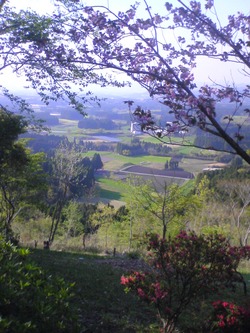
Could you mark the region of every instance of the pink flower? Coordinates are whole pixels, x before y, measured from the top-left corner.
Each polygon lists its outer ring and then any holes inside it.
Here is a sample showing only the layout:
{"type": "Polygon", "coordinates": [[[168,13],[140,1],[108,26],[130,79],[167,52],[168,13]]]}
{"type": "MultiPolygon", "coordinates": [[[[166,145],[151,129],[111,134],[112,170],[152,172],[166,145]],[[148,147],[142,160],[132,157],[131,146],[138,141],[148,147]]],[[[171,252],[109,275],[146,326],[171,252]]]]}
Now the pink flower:
{"type": "Polygon", "coordinates": [[[146,294],[145,293],[142,289],[143,288],[137,288],[137,293],[140,298],[146,298],[146,294]]]}
{"type": "Polygon", "coordinates": [[[129,281],[127,277],[123,276],[121,276],[121,284],[124,285],[128,284],[129,281]]]}
{"type": "Polygon", "coordinates": [[[219,327],[225,327],[225,323],[222,319],[218,324],[219,327]]]}
{"type": "Polygon", "coordinates": [[[226,308],[227,307],[229,306],[229,303],[227,302],[222,302],[221,305],[226,308]]]}

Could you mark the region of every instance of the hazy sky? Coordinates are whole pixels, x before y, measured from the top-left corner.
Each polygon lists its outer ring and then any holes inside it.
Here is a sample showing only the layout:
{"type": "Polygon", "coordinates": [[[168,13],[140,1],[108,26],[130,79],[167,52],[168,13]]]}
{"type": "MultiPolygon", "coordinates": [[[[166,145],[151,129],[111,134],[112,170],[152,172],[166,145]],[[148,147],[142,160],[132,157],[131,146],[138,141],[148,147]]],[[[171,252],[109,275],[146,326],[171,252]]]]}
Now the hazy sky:
{"type": "MultiPolygon", "coordinates": [[[[242,70],[242,65],[224,63],[206,58],[199,60],[197,68],[195,71],[195,76],[198,82],[203,83],[209,81],[209,79],[222,83],[231,83],[234,81],[237,83],[249,83],[249,77],[244,76],[242,70]]],[[[223,25],[228,15],[239,11],[250,15],[250,4],[249,0],[214,0],[217,13],[223,25]]],[[[29,7],[41,13],[45,13],[51,10],[53,2],[53,0],[10,0],[8,2],[19,9],[29,7]]],[[[111,10],[118,11],[128,10],[130,4],[132,4],[136,1],[126,0],[89,0],[81,1],[87,5],[103,5],[108,6],[113,9],[111,10]]],[[[8,70],[8,74],[0,76],[0,82],[4,80],[4,84],[12,88],[19,87],[23,84],[22,80],[14,78],[12,74],[8,70]]],[[[163,13],[165,0],[148,0],[148,2],[152,7],[154,13],[163,13]]],[[[178,4],[177,0],[168,0],[168,2],[172,2],[174,4],[178,4]]],[[[141,0],[142,6],[142,13],[145,7],[142,0],[141,0]]],[[[187,3],[190,1],[184,1],[187,3]]]]}

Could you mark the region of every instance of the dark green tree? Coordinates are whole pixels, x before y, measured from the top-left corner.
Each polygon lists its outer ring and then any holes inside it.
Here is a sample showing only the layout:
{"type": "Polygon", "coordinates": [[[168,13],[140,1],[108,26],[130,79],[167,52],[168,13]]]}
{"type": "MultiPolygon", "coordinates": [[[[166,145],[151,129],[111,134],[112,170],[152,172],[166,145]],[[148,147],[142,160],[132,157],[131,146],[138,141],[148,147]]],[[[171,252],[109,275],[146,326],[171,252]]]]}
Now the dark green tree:
{"type": "Polygon", "coordinates": [[[41,153],[33,154],[25,147],[25,143],[21,140],[17,140],[18,135],[24,132],[25,130],[26,123],[23,118],[4,110],[0,110],[0,150],[1,154],[0,161],[0,230],[7,240],[16,241],[12,228],[12,224],[17,215],[28,205],[33,204],[38,204],[40,200],[38,200],[38,193],[44,192],[45,184],[45,177],[42,168],[42,164],[44,160],[44,155],[41,153]]]}
{"type": "Polygon", "coordinates": [[[92,159],[92,164],[93,168],[95,171],[102,168],[103,167],[103,163],[101,159],[100,154],[96,153],[95,153],[92,159]]]}

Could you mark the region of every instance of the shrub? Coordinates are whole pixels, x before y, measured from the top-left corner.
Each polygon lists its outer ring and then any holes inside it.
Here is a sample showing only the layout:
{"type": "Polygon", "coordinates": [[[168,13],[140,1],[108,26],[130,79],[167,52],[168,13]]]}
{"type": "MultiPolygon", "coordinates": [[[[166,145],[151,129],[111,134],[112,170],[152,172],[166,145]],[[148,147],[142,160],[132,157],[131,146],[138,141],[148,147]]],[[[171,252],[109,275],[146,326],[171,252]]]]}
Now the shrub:
{"type": "Polygon", "coordinates": [[[125,287],[127,291],[133,291],[143,300],[156,306],[162,323],[162,332],[174,332],[180,317],[188,306],[195,303],[199,305],[199,301],[213,292],[214,295],[218,294],[221,290],[226,289],[235,290],[237,285],[241,283],[246,293],[246,285],[243,278],[237,269],[241,259],[245,258],[249,258],[250,251],[250,247],[232,247],[225,237],[217,234],[205,236],[206,235],[197,235],[193,232],[189,233],[183,231],[174,238],[162,239],[155,235],[151,236],[149,246],[149,261],[152,266],[152,270],[144,273],[139,272],[135,272],[128,276],[122,276],[121,282],[125,287]]]}
{"type": "Polygon", "coordinates": [[[225,302],[220,300],[213,303],[214,310],[212,316],[212,323],[213,321],[212,328],[213,332],[218,333],[248,333],[250,328],[250,313],[248,309],[248,311],[242,307],[230,302],[225,302]]]}
{"type": "Polygon", "coordinates": [[[70,309],[69,301],[72,296],[71,291],[72,285],[68,285],[63,279],[53,277],[48,275],[38,267],[27,260],[28,250],[16,247],[9,243],[4,242],[0,237],[0,332],[23,333],[30,332],[39,333],[56,332],[60,333],[65,332],[74,332],[76,328],[73,315],[70,309]]]}

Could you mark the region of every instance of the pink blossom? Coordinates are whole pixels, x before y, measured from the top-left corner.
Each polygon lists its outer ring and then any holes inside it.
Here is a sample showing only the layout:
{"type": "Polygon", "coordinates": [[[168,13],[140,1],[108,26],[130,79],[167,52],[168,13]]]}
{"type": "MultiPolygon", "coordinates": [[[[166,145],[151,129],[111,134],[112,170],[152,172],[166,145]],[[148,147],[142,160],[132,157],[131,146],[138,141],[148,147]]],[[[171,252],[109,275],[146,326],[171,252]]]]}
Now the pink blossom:
{"type": "Polygon", "coordinates": [[[145,293],[142,288],[137,288],[137,293],[140,298],[146,298],[147,297],[145,293]]]}
{"type": "Polygon", "coordinates": [[[127,277],[123,276],[121,276],[121,284],[124,285],[128,284],[129,281],[127,277]]]}

